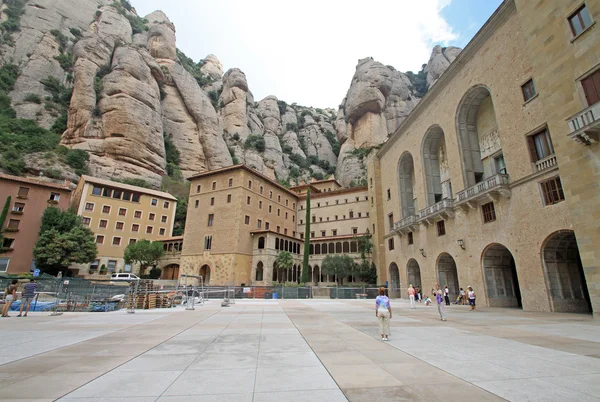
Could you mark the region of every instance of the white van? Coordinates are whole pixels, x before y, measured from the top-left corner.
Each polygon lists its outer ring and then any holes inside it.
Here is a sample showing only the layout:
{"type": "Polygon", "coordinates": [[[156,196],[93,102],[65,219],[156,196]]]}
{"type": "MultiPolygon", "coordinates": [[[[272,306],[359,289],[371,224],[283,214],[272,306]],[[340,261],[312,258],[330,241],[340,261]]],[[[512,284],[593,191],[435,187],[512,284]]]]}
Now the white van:
{"type": "Polygon", "coordinates": [[[134,274],[130,273],[113,273],[111,276],[111,280],[139,280],[140,278],[134,274]]]}

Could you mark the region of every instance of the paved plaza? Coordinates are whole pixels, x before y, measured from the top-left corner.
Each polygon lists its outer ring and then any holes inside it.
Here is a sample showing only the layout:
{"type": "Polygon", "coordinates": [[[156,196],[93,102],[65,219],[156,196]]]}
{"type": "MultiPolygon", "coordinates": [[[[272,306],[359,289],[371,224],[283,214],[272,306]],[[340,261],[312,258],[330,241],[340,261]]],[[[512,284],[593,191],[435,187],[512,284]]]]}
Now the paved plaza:
{"type": "Polygon", "coordinates": [[[440,322],[435,306],[418,305],[416,310],[410,310],[404,300],[392,301],[394,312],[390,342],[380,342],[372,300],[238,300],[236,304],[224,309],[217,300],[188,312],[182,308],[139,311],[132,315],[122,311],[103,313],[67,313],[53,318],[46,313],[33,313],[29,318],[11,318],[1,320],[0,381],[0,400],[73,401],[226,401],[230,402],[305,401],[416,401],[575,400],[579,401],[600,400],[600,325],[589,316],[545,313],[529,313],[511,309],[484,309],[470,313],[465,305],[447,308],[448,322],[440,322]]]}

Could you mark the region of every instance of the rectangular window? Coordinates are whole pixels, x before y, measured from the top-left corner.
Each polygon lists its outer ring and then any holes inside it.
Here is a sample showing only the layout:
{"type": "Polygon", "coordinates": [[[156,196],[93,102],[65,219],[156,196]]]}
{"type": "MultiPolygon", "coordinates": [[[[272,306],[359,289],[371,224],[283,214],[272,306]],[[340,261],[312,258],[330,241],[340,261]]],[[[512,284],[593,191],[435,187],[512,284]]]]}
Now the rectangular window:
{"type": "Polygon", "coordinates": [[[442,236],[446,234],[445,227],[445,221],[443,220],[441,220],[437,222],[437,230],[438,236],[442,236]]]}
{"type": "Polygon", "coordinates": [[[544,129],[543,131],[527,137],[528,146],[532,162],[536,162],[554,154],[554,151],[552,141],[548,129],[544,129]]]}
{"type": "Polygon", "coordinates": [[[251,198],[249,195],[247,198],[247,204],[250,205],[251,203],[251,198]]]}
{"type": "Polygon", "coordinates": [[[116,227],[115,225],[116,230],[123,230],[124,224],[124,222],[116,222],[116,227]]]}
{"type": "Polygon", "coordinates": [[[526,102],[533,98],[536,94],[536,92],[533,81],[532,79],[531,79],[521,86],[524,100],[526,102]]]}
{"type": "Polygon", "coordinates": [[[229,178],[228,183],[228,187],[232,187],[233,183],[233,179],[231,178],[229,178]]]}
{"type": "Polygon", "coordinates": [[[109,214],[111,209],[111,208],[112,207],[104,205],[106,206],[103,206],[102,213],[109,214]]]}
{"type": "Polygon", "coordinates": [[[209,214],[208,217],[208,222],[207,226],[213,226],[214,220],[214,214],[209,214]]]}
{"type": "Polygon", "coordinates": [[[126,211],[128,211],[124,208],[119,208],[118,215],[121,216],[126,216],[126,211]]]}
{"type": "Polygon", "coordinates": [[[491,222],[496,220],[495,208],[493,202],[489,202],[481,206],[482,210],[484,223],[486,223],[491,222]]]}
{"type": "Polygon", "coordinates": [[[97,187],[95,185],[92,189],[92,194],[95,195],[100,196],[102,192],[102,188],[101,187],[97,187]]]}
{"type": "Polygon", "coordinates": [[[160,236],[164,236],[165,234],[165,228],[160,228],[159,230],[159,234],[160,236]]]}
{"type": "Polygon", "coordinates": [[[285,218],[287,221],[288,216],[288,212],[285,212],[285,218]]]}
{"type": "Polygon", "coordinates": [[[138,232],[139,230],[139,224],[132,224],[132,232],[138,232]]]}
{"type": "Polygon", "coordinates": [[[313,231],[310,232],[310,237],[313,238],[315,237],[315,232],[313,231]]]}
{"type": "Polygon", "coordinates": [[[270,228],[270,224],[269,222],[265,222],[265,230],[269,230],[270,228]]]}
{"type": "Polygon", "coordinates": [[[578,36],[580,34],[589,27],[591,26],[592,20],[588,10],[585,4],[576,11],[576,12],[571,15],[568,19],[572,32],[574,36],[578,36]]]}
{"type": "Polygon", "coordinates": [[[335,220],[338,220],[338,215],[335,215],[335,220]]]}
{"type": "Polygon", "coordinates": [[[413,236],[413,232],[409,232],[407,235],[408,243],[408,245],[412,245],[414,242],[413,236]]]}
{"type": "Polygon", "coordinates": [[[250,216],[246,215],[245,218],[245,224],[248,225],[250,224],[250,216]]]}
{"type": "Polygon", "coordinates": [[[113,194],[112,198],[117,199],[121,199],[122,193],[122,191],[117,189],[115,189],[113,193],[113,194]]]}
{"type": "Polygon", "coordinates": [[[321,231],[321,236],[324,237],[326,237],[326,231],[324,230],[321,231]]]}
{"type": "Polygon", "coordinates": [[[284,228],[284,235],[287,235],[288,233],[288,229],[286,228],[284,228]]]}
{"type": "Polygon", "coordinates": [[[268,210],[269,215],[271,212],[272,214],[272,205],[269,205],[268,210]]]}
{"type": "Polygon", "coordinates": [[[162,215],[161,218],[161,223],[166,223],[168,218],[166,215],[162,215]]]}
{"type": "Polygon", "coordinates": [[[195,208],[198,208],[199,206],[199,200],[195,200],[195,208]]]}
{"type": "Polygon", "coordinates": [[[288,201],[290,200],[286,199],[285,202],[286,208],[288,205],[288,201]]]}
{"type": "Polygon", "coordinates": [[[332,232],[332,236],[336,236],[337,234],[337,229],[333,229],[332,232]]]}
{"type": "Polygon", "coordinates": [[[250,179],[248,182],[248,189],[251,189],[252,187],[252,182],[250,179]]]}
{"type": "Polygon", "coordinates": [[[388,249],[390,250],[394,250],[394,240],[393,238],[389,238],[388,241],[388,249]]]}
{"type": "Polygon", "coordinates": [[[295,222],[295,215],[292,215],[292,221],[295,222]]]}
{"type": "Polygon", "coordinates": [[[280,210],[278,207],[277,212],[277,216],[280,216],[280,210]]]}
{"type": "Polygon", "coordinates": [[[9,258],[0,258],[0,272],[6,272],[8,268],[10,260],[9,258]]]}
{"type": "Polygon", "coordinates": [[[357,234],[358,232],[358,228],[354,227],[353,229],[352,227],[352,234],[357,234]]]}
{"type": "Polygon", "coordinates": [[[112,189],[108,188],[104,188],[103,190],[103,194],[101,194],[105,197],[111,197],[112,193],[112,189]]]}
{"type": "Polygon", "coordinates": [[[205,236],[204,243],[204,249],[207,250],[211,250],[212,244],[212,236],[205,236]]]}
{"type": "Polygon", "coordinates": [[[259,209],[262,209],[262,205],[263,205],[261,200],[260,202],[259,200],[259,209]]]}
{"type": "Polygon", "coordinates": [[[281,201],[281,197],[282,196],[278,195],[278,200],[279,204],[281,201]]]}
{"type": "Polygon", "coordinates": [[[128,191],[124,191],[123,194],[123,195],[122,199],[126,201],[130,201],[131,199],[132,193],[128,191]]]}
{"type": "Polygon", "coordinates": [[[117,262],[116,260],[109,260],[107,266],[107,270],[110,272],[114,272],[116,270],[117,262]]]}
{"type": "Polygon", "coordinates": [[[494,164],[496,173],[503,174],[507,174],[506,164],[504,158],[503,154],[497,155],[499,156],[494,157],[494,164]]]}
{"type": "Polygon", "coordinates": [[[153,206],[157,206],[158,200],[153,198],[151,201],[151,205],[153,206]]]}
{"type": "Polygon", "coordinates": [[[87,217],[83,217],[82,219],[82,223],[86,226],[90,226],[91,220],[91,218],[87,217]]]}
{"type": "Polygon", "coordinates": [[[300,237],[300,239],[304,239],[304,233],[299,233],[300,237]]]}
{"type": "Polygon", "coordinates": [[[227,203],[231,203],[231,198],[232,198],[231,194],[228,194],[227,197],[227,203]]]}
{"type": "Polygon", "coordinates": [[[213,181],[212,184],[212,190],[216,190],[216,181],[213,181]]]}
{"type": "Polygon", "coordinates": [[[215,198],[213,197],[211,197],[210,202],[210,206],[214,206],[214,204],[215,198]]]}
{"type": "Polygon", "coordinates": [[[387,199],[390,200],[391,198],[391,190],[389,189],[387,189],[387,199]]]}
{"type": "Polygon", "coordinates": [[[150,213],[149,215],[149,219],[150,221],[154,221],[155,219],[155,213],[150,213]]]}
{"type": "Polygon", "coordinates": [[[54,202],[58,202],[60,199],[60,194],[58,193],[51,192],[49,200],[50,201],[54,202]]]}
{"type": "Polygon", "coordinates": [[[280,226],[277,226],[276,229],[277,233],[280,233],[280,226]]]}
{"type": "Polygon", "coordinates": [[[581,82],[584,92],[588,106],[590,106],[600,101],[600,69],[599,69],[587,77],[581,80],[581,82]]]}
{"type": "Polygon", "coordinates": [[[169,208],[170,203],[168,201],[164,201],[163,206],[163,208],[169,208]]]}
{"type": "Polygon", "coordinates": [[[257,226],[258,228],[262,228],[262,221],[263,220],[259,219],[257,221],[257,226]]]}
{"type": "Polygon", "coordinates": [[[10,218],[8,224],[7,228],[10,229],[18,229],[20,222],[19,220],[11,219],[10,218]]]}
{"type": "Polygon", "coordinates": [[[201,185],[197,185],[196,190],[197,193],[200,193],[201,189],[201,185]]]}
{"type": "Polygon", "coordinates": [[[100,261],[101,260],[95,259],[90,265],[89,269],[90,271],[94,271],[98,270],[99,265],[100,261]]]}
{"type": "Polygon", "coordinates": [[[394,220],[393,213],[391,213],[388,216],[389,231],[393,230],[394,220]]]}
{"type": "Polygon", "coordinates": [[[545,205],[550,205],[558,203],[565,200],[564,191],[563,193],[562,184],[559,176],[553,178],[546,181],[540,183],[542,191],[544,197],[545,205]]]}
{"type": "Polygon", "coordinates": [[[294,210],[296,207],[296,205],[294,201],[292,208],[293,207],[294,210]]]}
{"type": "Polygon", "coordinates": [[[142,217],[142,211],[136,210],[134,213],[134,218],[139,219],[142,217]]]}
{"type": "Polygon", "coordinates": [[[102,235],[97,235],[96,238],[96,243],[99,244],[103,244],[104,242],[104,236],[102,235]]]}
{"type": "Polygon", "coordinates": [[[132,193],[132,202],[136,202],[136,203],[140,201],[140,196],[142,196],[138,193],[132,193]]]}
{"type": "Polygon", "coordinates": [[[94,204],[92,203],[86,203],[85,208],[86,211],[93,211],[94,209],[94,204]]]}
{"type": "Polygon", "coordinates": [[[137,239],[131,238],[129,240],[129,244],[135,244],[137,241],[137,239]]]}
{"type": "Polygon", "coordinates": [[[272,199],[273,197],[273,193],[271,190],[269,193],[269,198],[272,199]]]}
{"type": "Polygon", "coordinates": [[[121,242],[121,237],[113,237],[112,245],[115,246],[120,246],[121,242]]]}
{"type": "Polygon", "coordinates": [[[262,195],[264,190],[263,186],[260,186],[260,194],[262,195]]]}
{"type": "Polygon", "coordinates": [[[153,232],[153,227],[151,226],[147,226],[146,231],[147,234],[152,234],[153,232]]]}
{"type": "Polygon", "coordinates": [[[99,226],[101,228],[105,228],[107,227],[107,223],[108,221],[104,219],[102,219],[101,221],[100,219],[99,226]]]}

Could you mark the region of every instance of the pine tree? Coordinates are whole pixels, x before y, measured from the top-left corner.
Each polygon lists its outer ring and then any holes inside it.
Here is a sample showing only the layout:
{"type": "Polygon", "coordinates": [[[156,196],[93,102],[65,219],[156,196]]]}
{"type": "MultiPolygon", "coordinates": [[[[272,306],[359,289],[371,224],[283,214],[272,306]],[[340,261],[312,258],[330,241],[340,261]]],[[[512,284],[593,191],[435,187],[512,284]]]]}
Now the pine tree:
{"type": "Polygon", "coordinates": [[[304,245],[304,254],[303,265],[302,269],[301,282],[306,283],[309,281],[308,270],[309,253],[310,239],[310,186],[308,189],[306,203],[306,225],[304,245]]]}

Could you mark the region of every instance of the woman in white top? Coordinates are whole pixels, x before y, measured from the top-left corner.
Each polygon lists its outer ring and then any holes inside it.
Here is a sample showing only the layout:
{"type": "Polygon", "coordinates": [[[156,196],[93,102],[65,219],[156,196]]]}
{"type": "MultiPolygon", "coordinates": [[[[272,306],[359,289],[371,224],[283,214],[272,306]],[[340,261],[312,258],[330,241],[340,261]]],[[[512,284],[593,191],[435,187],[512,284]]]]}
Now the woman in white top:
{"type": "Polygon", "coordinates": [[[469,300],[470,308],[470,310],[475,310],[476,306],[476,295],[472,287],[469,286],[467,295],[469,300]]]}

